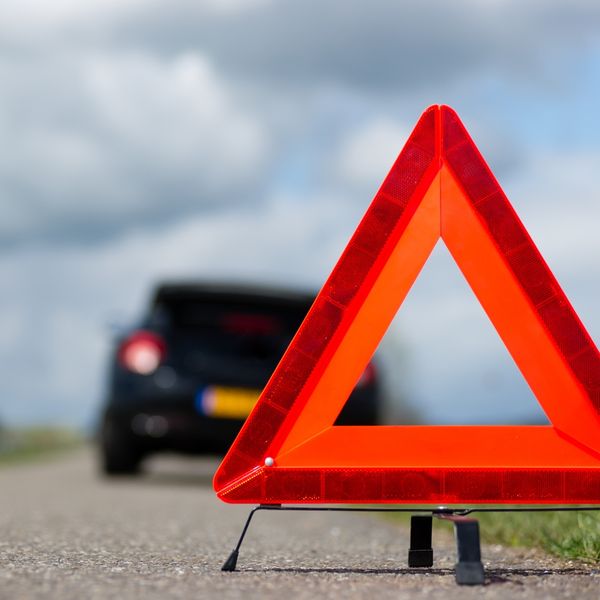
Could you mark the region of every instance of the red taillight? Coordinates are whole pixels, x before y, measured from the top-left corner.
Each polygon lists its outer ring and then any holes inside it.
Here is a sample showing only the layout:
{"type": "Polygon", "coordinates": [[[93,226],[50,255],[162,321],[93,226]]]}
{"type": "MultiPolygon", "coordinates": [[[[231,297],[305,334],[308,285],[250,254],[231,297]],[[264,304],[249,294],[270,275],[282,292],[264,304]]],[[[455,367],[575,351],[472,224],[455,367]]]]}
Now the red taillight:
{"type": "Polygon", "coordinates": [[[376,375],[376,370],[373,363],[369,362],[360,377],[355,387],[364,387],[371,384],[375,381],[376,375]]]}
{"type": "Polygon", "coordinates": [[[166,349],[165,343],[161,337],[151,332],[145,331],[137,331],[128,337],[121,345],[118,352],[119,363],[128,370],[139,374],[146,375],[153,373],[161,363],[165,355],[166,349]]]}
{"type": "Polygon", "coordinates": [[[279,333],[281,329],[281,324],[275,319],[267,315],[234,313],[231,313],[221,316],[221,323],[224,330],[230,333],[245,335],[271,335],[279,333]]]}

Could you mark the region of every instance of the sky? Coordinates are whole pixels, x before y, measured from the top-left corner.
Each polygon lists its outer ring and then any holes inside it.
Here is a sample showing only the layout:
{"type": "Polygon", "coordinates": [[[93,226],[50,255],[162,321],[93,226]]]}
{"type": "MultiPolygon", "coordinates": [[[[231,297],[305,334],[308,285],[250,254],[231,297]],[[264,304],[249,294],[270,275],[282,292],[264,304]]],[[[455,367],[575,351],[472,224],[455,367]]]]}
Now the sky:
{"type": "MultiPolygon", "coordinates": [[[[444,103],[455,107],[596,343],[600,338],[600,234],[600,192],[595,184],[600,165],[600,3],[594,0],[455,0],[388,1],[194,0],[3,0],[0,7],[0,274],[0,421],[18,425],[47,422],[89,427],[99,412],[114,324],[130,325],[142,314],[155,281],[184,278],[232,280],[320,288],[421,113],[429,104],[444,103]]],[[[390,419],[399,396],[433,423],[520,422],[545,418],[443,245],[438,245],[382,343],[381,369],[391,393],[390,419]]]]}

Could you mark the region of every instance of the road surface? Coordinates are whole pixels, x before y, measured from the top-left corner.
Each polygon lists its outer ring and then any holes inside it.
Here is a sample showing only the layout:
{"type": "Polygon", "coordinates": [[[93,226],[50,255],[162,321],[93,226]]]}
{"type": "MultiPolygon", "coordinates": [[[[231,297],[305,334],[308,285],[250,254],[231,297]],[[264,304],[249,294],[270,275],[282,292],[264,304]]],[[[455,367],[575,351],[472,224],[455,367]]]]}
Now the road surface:
{"type": "Polygon", "coordinates": [[[25,599],[184,598],[305,599],[322,598],[444,598],[600,598],[600,569],[558,560],[533,551],[511,550],[496,546],[482,548],[489,581],[485,587],[469,588],[455,586],[452,568],[455,558],[450,526],[434,522],[435,569],[423,572],[406,569],[407,530],[378,516],[341,513],[258,513],[247,537],[235,573],[223,573],[219,569],[238,536],[248,509],[219,503],[209,483],[216,463],[204,460],[156,459],[146,477],[107,481],[97,477],[92,454],[87,451],[39,463],[0,468],[0,599],[25,599]]]}

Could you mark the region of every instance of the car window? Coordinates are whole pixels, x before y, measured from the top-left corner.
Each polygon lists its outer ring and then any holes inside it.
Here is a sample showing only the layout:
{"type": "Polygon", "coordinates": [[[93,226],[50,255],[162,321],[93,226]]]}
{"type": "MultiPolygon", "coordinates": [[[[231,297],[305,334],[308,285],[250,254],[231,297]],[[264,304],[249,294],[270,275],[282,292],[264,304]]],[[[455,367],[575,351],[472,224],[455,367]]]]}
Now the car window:
{"type": "Polygon", "coordinates": [[[152,325],[168,331],[172,335],[180,339],[193,340],[194,346],[200,349],[206,349],[215,354],[226,354],[249,355],[266,358],[281,354],[297,330],[310,306],[260,303],[221,302],[217,303],[193,299],[178,299],[168,302],[160,302],[155,306],[150,319],[152,325]]]}

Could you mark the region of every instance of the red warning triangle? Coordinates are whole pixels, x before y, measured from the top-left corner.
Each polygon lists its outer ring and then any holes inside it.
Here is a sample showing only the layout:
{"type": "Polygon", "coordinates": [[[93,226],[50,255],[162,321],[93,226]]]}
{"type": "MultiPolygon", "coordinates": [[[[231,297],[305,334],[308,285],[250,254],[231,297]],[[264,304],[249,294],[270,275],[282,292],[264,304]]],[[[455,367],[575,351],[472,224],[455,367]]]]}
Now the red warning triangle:
{"type": "Polygon", "coordinates": [[[476,503],[600,503],[600,354],[453,109],[433,105],[422,116],[262,394],[258,402],[215,475],[214,486],[219,497],[226,502],[271,503],[400,503],[423,504],[476,503]],[[336,426],[332,425],[439,238],[444,242],[551,422],[549,426],[336,426]]]}

